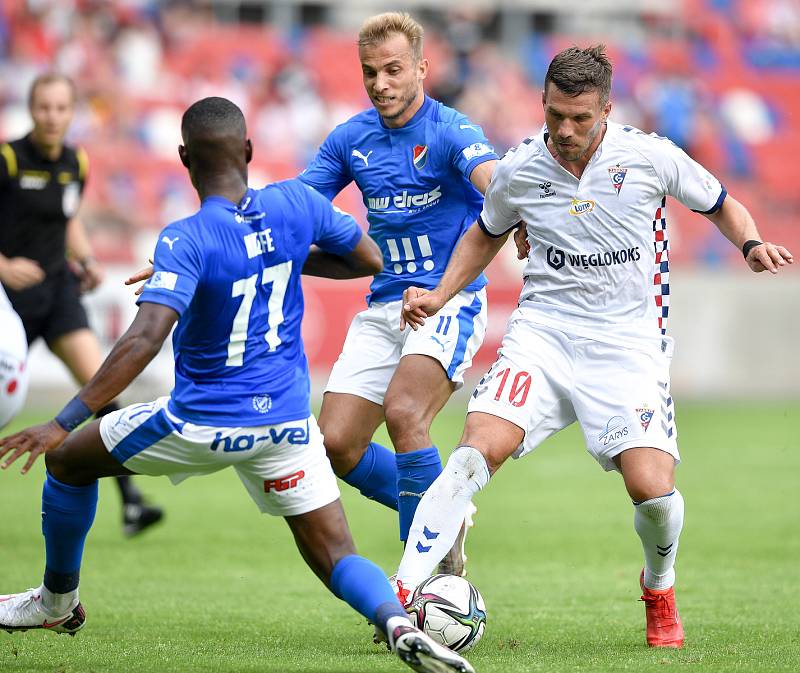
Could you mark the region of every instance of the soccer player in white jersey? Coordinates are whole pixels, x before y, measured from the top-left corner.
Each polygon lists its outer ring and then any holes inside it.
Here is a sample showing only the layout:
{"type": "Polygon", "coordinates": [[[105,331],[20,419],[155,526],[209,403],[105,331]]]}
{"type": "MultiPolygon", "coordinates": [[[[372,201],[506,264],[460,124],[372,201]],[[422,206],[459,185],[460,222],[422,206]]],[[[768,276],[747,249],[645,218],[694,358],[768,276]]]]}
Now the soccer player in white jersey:
{"type": "MultiPolygon", "coordinates": [[[[487,312],[484,275],[478,274],[443,306],[439,320],[412,334],[397,332],[403,290],[410,285],[432,289],[437,284],[458,241],[480,213],[482,199],[497,158],[481,129],[464,115],[426,96],[423,87],[429,64],[423,56],[423,28],[406,13],[391,12],[367,18],[359,33],[359,52],[365,89],[374,106],[333,129],[300,179],[331,199],[352,181],[358,185],[368,212],[369,232],[383,252],[384,268],[372,281],[367,309],[355,317],[325,390],[319,421],[335,472],[364,495],[399,511],[400,540],[405,541],[419,498],[441,471],[441,460],[429,434],[433,419],[458,387],[484,337],[487,312]],[[395,452],[373,441],[373,434],[384,420],[395,452]]],[[[442,566],[443,572],[463,574],[462,537],[442,566]]]]}
{"type": "Polygon", "coordinates": [[[0,284],[0,323],[3,327],[0,331],[0,429],[7,425],[21,409],[25,401],[28,384],[27,359],[27,342],[23,323],[13,308],[2,286],[0,284]]]}
{"type": "Polygon", "coordinates": [[[8,454],[2,468],[27,455],[24,473],[44,451],[47,471],[42,498],[42,529],[47,557],[42,585],[26,592],[0,596],[0,631],[42,629],[73,634],[83,627],[86,616],[77,592],[85,539],[92,524],[97,502],[98,478],[122,474],[168,475],[174,481],[233,467],[261,512],[285,517],[305,562],[333,593],[376,624],[402,662],[422,673],[475,673],[469,663],[413,626],[381,569],[356,553],[338,493],[338,487],[309,404],[310,384],[300,330],[304,308],[300,276],[302,270],[329,277],[356,277],[377,272],[382,263],[378,248],[351,218],[296,178],[255,190],[247,187],[247,165],[253,153],[241,110],[227,99],[214,97],[195,102],[182,116],[180,157],[202,202],[198,212],[166,227],[160,234],[154,256],[155,272],[140,294],[138,314],[96,374],[54,420],[0,440],[0,457],[8,454]],[[174,325],[175,387],[169,397],[115,411],[70,434],[98,408],[120,393],[157,353],[174,325]]]}
{"type": "Polygon", "coordinates": [[[546,438],[577,420],[583,431],[587,449],[604,470],[619,470],[634,507],[634,526],[644,549],[644,568],[640,577],[647,622],[647,644],[658,647],[682,647],[684,636],[674,597],[675,559],[684,516],[684,501],[675,485],[674,470],[679,458],[669,371],[673,343],[666,330],[669,305],[669,248],[666,224],[666,196],[708,217],[742,253],[751,271],[774,273],[794,260],[787,249],[761,240],[752,216],[708,172],[667,139],[609,121],[612,67],[601,46],[584,49],[573,47],[559,53],[548,67],[543,94],[546,129],[511,151],[499,162],[479,219],[461,241],[437,289],[407,289],[402,320],[416,330],[491,261],[519,220],[525,221],[530,246],[519,307],[510,318],[499,356],[472,394],[462,441],[418,506],[397,578],[402,590],[410,589],[428,575],[455,537],[470,500],[509,457],[526,455],[546,438]]]}

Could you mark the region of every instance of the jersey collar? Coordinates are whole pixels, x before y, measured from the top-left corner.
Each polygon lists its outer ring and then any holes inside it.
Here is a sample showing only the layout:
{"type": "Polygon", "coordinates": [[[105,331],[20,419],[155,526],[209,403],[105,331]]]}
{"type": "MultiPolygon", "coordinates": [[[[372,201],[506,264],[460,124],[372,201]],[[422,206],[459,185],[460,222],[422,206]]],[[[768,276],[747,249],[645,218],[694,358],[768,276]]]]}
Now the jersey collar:
{"type": "Polygon", "coordinates": [[[216,204],[214,205],[219,205],[229,210],[238,210],[245,211],[252,204],[255,192],[252,188],[248,188],[243,198],[238,204],[234,204],[233,202],[222,196],[216,195],[212,195],[205,198],[202,202],[202,206],[216,204]]]}

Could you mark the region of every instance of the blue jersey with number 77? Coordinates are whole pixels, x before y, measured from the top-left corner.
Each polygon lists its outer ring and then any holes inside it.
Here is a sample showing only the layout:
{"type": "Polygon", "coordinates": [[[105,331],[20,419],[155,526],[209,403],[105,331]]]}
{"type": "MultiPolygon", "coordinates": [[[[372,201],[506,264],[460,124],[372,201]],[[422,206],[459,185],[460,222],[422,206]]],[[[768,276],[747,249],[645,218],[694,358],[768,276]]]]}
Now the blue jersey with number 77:
{"type": "Polygon", "coordinates": [[[175,360],[175,384],[168,409],[183,420],[203,425],[230,426],[268,425],[305,418],[310,414],[308,367],[301,336],[303,299],[300,276],[312,243],[333,254],[345,255],[353,250],[363,234],[355,221],[310,187],[295,179],[270,185],[260,190],[249,189],[239,205],[217,196],[207,197],[196,214],[168,225],[159,236],[154,258],[154,273],[137,301],[171,306],[180,316],[173,337],[175,360]]]}

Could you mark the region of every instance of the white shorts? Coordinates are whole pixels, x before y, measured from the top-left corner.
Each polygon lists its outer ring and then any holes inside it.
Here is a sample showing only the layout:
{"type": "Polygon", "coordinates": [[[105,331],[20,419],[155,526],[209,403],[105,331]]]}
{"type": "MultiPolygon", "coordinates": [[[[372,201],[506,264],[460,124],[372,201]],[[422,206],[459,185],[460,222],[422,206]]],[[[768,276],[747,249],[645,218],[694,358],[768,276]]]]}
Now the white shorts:
{"type": "Polygon", "coordinates": [[[133,405],[101,417],[100,434],[107,449],[120,463],[133,472],[154,476],[167,475],[175,485],[190,476],[208,474],[233,466],[251,497],[262,512],[280,516],[292,516],[315,510],[338,499],[340,494],[335,476],[325,452],[322,437],[313,414],[306,419],[267,426],[243,427],[225,427],[203,426],[181,421],[167,409],[168,396],[150,403],[133,405]]]}
{"type": "Polygon", "coordinates": [[[627,448],[652,447],[668,452],[679,463],[674,407],[670,392],[669,368],[674,343],[668,337],[660,341],[661,347],[630,349],[575,336],[526,320],[523,309],[517,309],[512,315],[496,361],[477,386],[470,400],[468,411],[488,413],[510,421],[525,431],[525,439],[513,457],[519,457],[532,451],[544,440],[578,419],[583,432],[587,449],[606,471],[617,469],[612,459],[627,448]]]}
{"type": "Polygon", "coordinates": [[[15,313],[0,312],[0,317],[3,321],[2,328],[3,332],[0,336],[0,429],[8,424],[23,407],[27,393],[29,379],[27,365],[27,342],[24,328],[21,321],[15,313]]]}
{"type": "Polygon", "coordinates": [[[417,354],[427,355],[439,361],[457,390],[463,385],[463,374],[470,367],[473,358],[484,338],[487,318],[486,289],[476,291],[463,291],[454,297],[433,317],[426,319],[425,325],[415,331],[408,327],[402,333],[399,328],[402,300],[373,304],[367,309],[356,315],[349,329],[342,351],[331,372],[325,392],[347,393],[359,396],[380,405],[401,358],[406,355],[417,354]]]}

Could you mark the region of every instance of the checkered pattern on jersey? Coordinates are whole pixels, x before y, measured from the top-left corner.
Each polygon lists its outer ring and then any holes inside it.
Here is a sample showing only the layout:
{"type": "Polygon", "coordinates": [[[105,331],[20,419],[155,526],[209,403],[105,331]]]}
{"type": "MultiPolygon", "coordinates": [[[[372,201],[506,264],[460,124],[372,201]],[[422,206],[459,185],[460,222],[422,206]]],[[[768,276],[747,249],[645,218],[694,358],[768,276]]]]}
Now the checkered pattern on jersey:
{"type": "Polygon", "coordinates": [[[660,312],[658,318],[658,325],[662,335],[666,335],[669,310],[669,298],[670,294],[669,281],[669,242],[667,234],[666,205],[666,195],[662,200],[660,206],[656,209],[653,221],[655,263],[653,281],[655,302],[660,312]]]}

